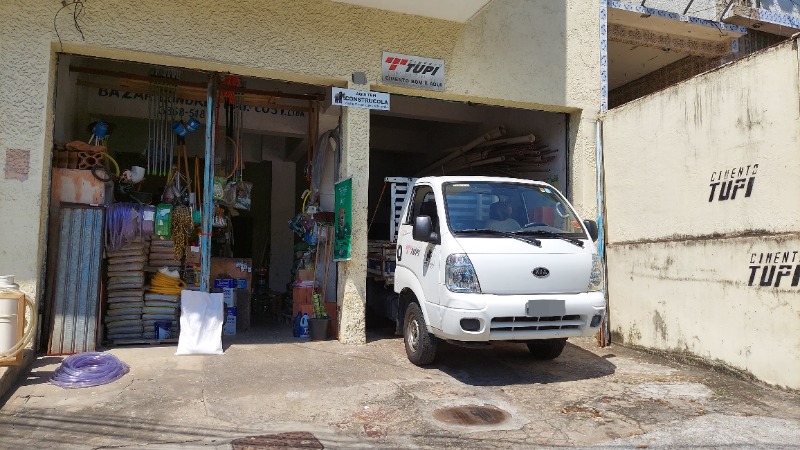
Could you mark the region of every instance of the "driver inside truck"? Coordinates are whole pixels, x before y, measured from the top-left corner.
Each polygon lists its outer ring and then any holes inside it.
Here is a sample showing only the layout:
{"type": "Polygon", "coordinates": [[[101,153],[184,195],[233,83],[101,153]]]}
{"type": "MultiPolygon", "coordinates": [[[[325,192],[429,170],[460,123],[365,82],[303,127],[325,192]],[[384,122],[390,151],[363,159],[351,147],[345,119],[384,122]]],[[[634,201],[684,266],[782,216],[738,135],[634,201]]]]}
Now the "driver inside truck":
{"type": "Polygon", "coordinates": [[[511,205],[507,201],[500,200],[490,205],[489,215],[490,219],[486,222],[486,227],[496,230],[505,232],[516,231],[522,227],[520,225],[516,220],[512,218],[513,210],[511,205]]]}

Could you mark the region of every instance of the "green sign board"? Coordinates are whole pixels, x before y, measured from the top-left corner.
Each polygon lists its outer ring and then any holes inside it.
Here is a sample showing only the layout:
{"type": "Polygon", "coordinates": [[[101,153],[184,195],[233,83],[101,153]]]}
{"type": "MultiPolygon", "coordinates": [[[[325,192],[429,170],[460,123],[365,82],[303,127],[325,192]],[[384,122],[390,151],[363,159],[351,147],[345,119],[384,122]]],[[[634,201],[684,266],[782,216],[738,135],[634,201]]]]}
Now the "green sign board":
{"type": "Polygon", "coordinates": [[[334,261],[345,261],[351,259],[352,225],[352,178],[348,178],[335,183],[335,212],[336,216],[334,250],[334,261]]]}

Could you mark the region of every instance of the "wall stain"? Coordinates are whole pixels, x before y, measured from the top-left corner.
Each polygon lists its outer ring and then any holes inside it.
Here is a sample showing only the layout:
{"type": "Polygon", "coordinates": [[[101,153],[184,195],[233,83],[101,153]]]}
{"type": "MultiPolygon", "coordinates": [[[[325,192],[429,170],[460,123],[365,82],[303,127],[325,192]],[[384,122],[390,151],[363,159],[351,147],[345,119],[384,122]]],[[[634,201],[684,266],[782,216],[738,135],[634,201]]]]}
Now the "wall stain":
{"type": "Polygon", "coordinates": [[[658,311],[655,311],[653,317],[653,323],[655,330],[660,336],[665,342],[667,339],[667,330],[666,323],[661,315],[658,311]]]}
{"type": "Polygon", "coordinates": [[[795,237],[800,237],[800,233],[796,232],[776,233],[772,230],[760,229],[755,229],[732,233],[714,233],[706,235],[692,236],[679,234],[675,234],[661,238],[624,241],[608,243],[606,247],[611,248],[647,244],[680,242],[699,242],[754,237],[767,237],[771,239],[784,238],[789,239],[795,237]]]}

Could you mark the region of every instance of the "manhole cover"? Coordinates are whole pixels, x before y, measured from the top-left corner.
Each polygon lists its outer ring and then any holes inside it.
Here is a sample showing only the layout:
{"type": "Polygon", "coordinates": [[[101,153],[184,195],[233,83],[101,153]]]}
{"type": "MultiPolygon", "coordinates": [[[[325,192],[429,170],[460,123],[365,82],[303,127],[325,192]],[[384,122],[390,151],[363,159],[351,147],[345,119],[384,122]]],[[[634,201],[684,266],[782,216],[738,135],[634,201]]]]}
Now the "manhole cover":
{"type": "Polygon", "coordinates": [[[475,405],[468,405],[455,407],[439,409],[433,412],[433,417],[437,420],[444,423],[455,425],[495,425],[507,421],[512,416],[507,412],[498,408],[488,405],[479,406],[475,405]]]}
{"type": "Polygon", "coordinates": [[[239,438],[231,442],[233,450],[292,450],[309,449],[320,450],[325,448],[311,433],[305,432],[290,432],[286,433],[239,438]]]}

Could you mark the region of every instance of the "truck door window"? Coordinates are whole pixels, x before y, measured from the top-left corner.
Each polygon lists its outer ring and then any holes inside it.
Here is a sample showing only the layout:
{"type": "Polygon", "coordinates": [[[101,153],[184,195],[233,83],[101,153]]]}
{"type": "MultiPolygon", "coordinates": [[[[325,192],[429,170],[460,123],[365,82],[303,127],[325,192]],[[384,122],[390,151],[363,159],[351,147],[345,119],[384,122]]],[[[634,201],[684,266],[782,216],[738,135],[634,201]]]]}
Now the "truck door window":
{"type": "Polygon", "coordinates": [[[433,230],[438,232],[438,217],[433,189],[429,186],[418,186],[414,191],[411,204],[409,208],[410,213],[407,218],[406,224],[413,224],[417,216],[426,215],[431,217],[433,228],[433,230]]]}

